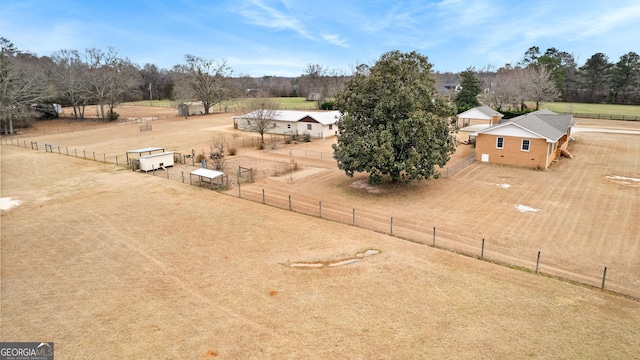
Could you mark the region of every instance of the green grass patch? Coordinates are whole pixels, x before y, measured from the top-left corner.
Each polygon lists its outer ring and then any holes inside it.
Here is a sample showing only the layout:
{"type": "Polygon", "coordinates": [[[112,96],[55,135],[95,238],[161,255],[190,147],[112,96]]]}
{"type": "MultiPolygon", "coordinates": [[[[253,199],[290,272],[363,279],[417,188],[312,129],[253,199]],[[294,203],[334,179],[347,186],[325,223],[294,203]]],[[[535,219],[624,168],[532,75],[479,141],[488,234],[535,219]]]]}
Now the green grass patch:
{"type": "MultiPolygon", "coordinates": [[[[280,98],[272,98],[279,104],[279,108],[283,110],[318,110],[318,104],[314,101],[307,101],[306,98],[300,97],[282,97],[280,98]]],[[[170,107],[177,107],[177,105],[185,101],[196,101],[194,100],[155,100],[151,101],[148,100],[142,101],[122,103],[122,105],[131,106],[147,106],[170,107]]],[[[238,98],[225,101],[219,104],[215,104],[212,110],[217,111],[227,107],[229,111],[241,111],[244,98],[238,98]]]]}
{"type": "Polygon", "coordinates": [[[562,113],[570,113],[578,117],[584,117],[608,119],[618,119],[633,120],[640,120],[640,106],[634,105],[595,104],[575,103],[553,102],[549,102],[545,103],[541,103],[539,108],[546,108],[555,112],[562,113]]]}

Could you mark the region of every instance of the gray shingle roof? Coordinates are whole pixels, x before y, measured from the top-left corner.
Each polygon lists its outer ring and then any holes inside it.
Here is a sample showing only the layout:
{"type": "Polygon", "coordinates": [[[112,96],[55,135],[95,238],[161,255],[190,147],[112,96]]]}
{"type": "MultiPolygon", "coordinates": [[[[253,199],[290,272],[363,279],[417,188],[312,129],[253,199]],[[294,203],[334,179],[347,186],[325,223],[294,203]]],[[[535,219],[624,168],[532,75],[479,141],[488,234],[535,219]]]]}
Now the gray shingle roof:
{"type": "Polygon", "coordinates": [[[514,123],[534,133],[553,141],[560,139],[563,135],[567,133],[568,128],[575,125],[575,121],[572,115],[564,115],[558,114],[546,109],[542,109],[537,111],[514,118],[506,120],[501,120],[499,124],[514,123]]]}
{"type": "Polygon", "coordinates": [[[474,109],[476,109],[487,115],[491,117],[495,116],[499,116],[501,117],[504,115],[499,112],[489,107],[490,106],[482,105],[484,106],[479,106],[474,109]]]}

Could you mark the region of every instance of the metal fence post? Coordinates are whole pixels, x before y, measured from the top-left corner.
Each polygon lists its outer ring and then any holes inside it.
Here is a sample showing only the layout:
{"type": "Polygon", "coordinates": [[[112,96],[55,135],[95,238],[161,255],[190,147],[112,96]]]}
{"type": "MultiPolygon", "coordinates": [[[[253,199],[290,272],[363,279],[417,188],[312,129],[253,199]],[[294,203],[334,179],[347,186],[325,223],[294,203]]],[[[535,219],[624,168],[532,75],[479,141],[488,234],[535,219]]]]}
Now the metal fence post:
{"type": "Polygon", "coordinates": [[[539,250],[537,256],[536,267],[535,272],[538,273],[539,268],[540,256],[541,252],[539,250]]]}
{"type": "Polygon", "coordinates": [[[434,227],[433,230],[433,240],[432,245],[435,246],[436,236],[436,227],[434,227]]]}
{"type": "Polygon", "coordinates": [[[607,268],[605,265],[604,270],[602,282],[601,289],[604,290],[606,277],[607,272],[607,268]]]}
{"type": "Polygon", "coordinates": [[[485,240],[483,237],[482,241],[481,256],[482,259],[484,256],[484,252],[485,240]]]}

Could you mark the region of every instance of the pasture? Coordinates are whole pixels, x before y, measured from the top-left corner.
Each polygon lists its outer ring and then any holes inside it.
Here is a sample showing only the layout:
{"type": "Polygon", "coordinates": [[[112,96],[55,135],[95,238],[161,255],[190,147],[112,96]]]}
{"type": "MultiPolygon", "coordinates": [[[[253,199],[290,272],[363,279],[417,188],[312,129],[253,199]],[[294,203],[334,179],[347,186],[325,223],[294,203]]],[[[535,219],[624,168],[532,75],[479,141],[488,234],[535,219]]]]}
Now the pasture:
{"type": "MultiPolygon", "coordinates": [[[[280,97],[272,99],[279,104],[279,108],[285,110],[317,110],[317,102],[313,101],[308,101],[303,97],[280,97]]],[[[185,100],[156,100],[150,101],[139,101],[122,104],[126,107],[134,106],[155,107],[176,107],[185,100]]],[[[225,107],[235,110],[239,110],[242,109],[243,98],[228,100],[214,106],[211,110],[219,111],[225,107]]]]}
{"type": "MultiPolygon", "coordinates": [[[[243,184],[243,199],[238,199],[234,188],[223,194],[104,163],[5,145],[1,146],[2,195],[23,203],[2,213],[2,339],[8,341],[54,341],[60,358],[214,358],[589,358],[596,357],[629,358],[640,352],[640,302],[628,298],[402,240],[437,226],[439,243],[477,253],[481,238],[487,239],[487,255],[531,269],[537,250],[542,252],[544,272],[585,276],[580,281],[597,284],[603,266],[609,266],[608,280],[615,291],[639,293],[640,226],[634,219],[640,211],[640,186],[619,178],[640,178],[638,135],[578,133],[571,149],[577,158],[563,159],[546,172],[475,163],[450,179],[432,180],[405,188],[386,187],[375,193],[363,184],[363,175],[348,178],[329,162],[299,158],[300,169],[291,183],[284,177],[262,176],[252,184],[243,184]],[[263,189],[274,203],[291,195],[299,206],[315,206],[322,200],[325,219],[260,204],[263,189]],[[386,228],[374,231],[348,225],[351,208],[361,217],[396,220],[396,237],[385,234],[386,228]],[[348,266],[297,267],[292,264],[334,264],[346,261],[348,266]],[[518,205],[538,210],[522,212],[518,205]],[[362,257],[370,249],[380,253],[362,257]]],[[[153,131],[140,132],[135,124],[33,137],[26,139],[105,152],[119,152],[147,146],[161,146],[174,151],[207,148],[212,135],[234,133],[229,113],[153,122],[153,131]]],[[[286,163],[290,157],[242,147],[238,158],[286,163]]],[[[291,146],[300,149],[329,151],[331,139],[291,146]]],[[[598,127],[603,124],[584,120],[582,125],[598,127]]],[[[616,128],[638,125],[626,122],[616,128]]],[[[472,151],[461,145],[460,153],[472,151]]]]}
{"type": "MultiPolygon", "coordinates": [[[[553,111],[561,113],[588,114],[595,115],[596,119],[600,115],[614,115],[614,118],[620,118],[622,115],[640,117],[640,106],[636,105],[597,104],[576,103],[554,102],[546,102],[540,104],[540,108],[546,108],[553,111]]],[[[530,104],[530,108],[534,108],[535,104],[532,107],[530,104]]]]}

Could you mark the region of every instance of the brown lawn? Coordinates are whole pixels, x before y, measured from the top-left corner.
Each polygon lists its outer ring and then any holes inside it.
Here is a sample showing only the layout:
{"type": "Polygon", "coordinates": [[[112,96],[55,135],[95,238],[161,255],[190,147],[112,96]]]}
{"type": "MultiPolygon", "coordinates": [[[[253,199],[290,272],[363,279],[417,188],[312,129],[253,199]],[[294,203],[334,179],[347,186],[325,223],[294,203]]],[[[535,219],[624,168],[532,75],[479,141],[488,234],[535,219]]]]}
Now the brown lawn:
{"type": "MultiPolygon", "coordinates": [[[[640,188],[634,182],[606,176],[639,178],[640,148],[637,135],[582,133],[571,146],[576,159],[563,159],[546,172],[475,163],[457,175],[404,188],[384,187],[375,193],[362,181],[365,177],[347,178],[329,162],[295,157],[301,169],[289,176],[270,177],[268,169],[252,184],[242,184],[242,195],[257,202],[238,199],[235,185],[225,194],[180,183],[175,174],[187,165],[178,165],[170,171],[173,181],[130,171],[123,167],[5,145],[1,146],[1,197],[16,199],[23,203],[1,213],[1,341],[54,341],[57,358],[494,358],[631,358],[640,352],[640,305],[639,301],[387,236],[391,216],[394,235],[430,243],[434,225],[438,228],[437,245],[479,254],[481,238],[486,238],[485,257],[532,268],[541,250],[541,271],[599,285],[603,266],[608,266],[607,289],[638,296],[640,227],[635,219],[640,212],[640,188]],[[312,216],[260,204],[263,188],[268,204],[287,207],[287,195],[293,196],[293,208],[312,216]],[[351,222],[354,208],[357,225],[375,228],[377,232],[343,224],[351,222]],[[320,200],[324,216],[335,222],[317,218],[320,200]],[[520,212],[518,205],[539,211],[520,212]]],[[[32,135],[48,126],[49,135],[20,139],[28,144],[32,141],[110,154],[157,145],[179,153],[207,147],[215,133],[233,133],[228,113],[191,118],[152,121],[153,131],[140,132],[137,125],[98,126],[92,131],[54,132],[65,120],[43,124],[32,135]]],[[[288,163],[290,157],[246,148],[240,148],[237,162],[268,167],[288,163]]],[[[328,140],[294,145],[290,148],[330,152],[328,140]]]]}

